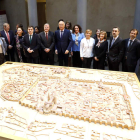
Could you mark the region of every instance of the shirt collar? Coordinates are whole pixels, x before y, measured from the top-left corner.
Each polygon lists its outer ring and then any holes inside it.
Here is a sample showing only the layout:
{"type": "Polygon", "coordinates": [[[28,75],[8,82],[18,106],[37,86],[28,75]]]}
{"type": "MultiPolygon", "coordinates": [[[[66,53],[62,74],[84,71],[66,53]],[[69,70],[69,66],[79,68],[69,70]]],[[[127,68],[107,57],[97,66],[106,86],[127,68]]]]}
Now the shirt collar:
{"type": "MultiPolygon", "coordinates": [[[[31,34],[32,37],[34,35],[32,34],[31,34]]],[[[30,37],[30,34],[28,34],[29,35],[30,37]]]]}
{"type": "MultiPolygon", "coordinates": [[[[7,34],[7,31],[4,30],[5,34],[6,32],[7,34]]],[[[8,30],[8,32],[8,34],[9,32],[8,30]]]]}
{"type": "MultiPolygon", "coordinates": [[[[63,33],[65,31],[63,30],[62,30],[63,33]]],[[[61,32],[61,30],[59,31],[61,32]]]]}
{"type": "MultiPolygon", "coordinates": [[[[46,36],[46,32],[44,30],[44,32],[46,36]]],[[[49,32],[48,30],[47,35],[49,32]]]]}
{"type": "MultiPolygon", "coordinates": [[[[135,38],[131,41],[134,42],[136,38],[135,38]]],[[[130,38],[129,41],[131,40],[130,38]]]]}
{"type": "Polygon", "coordinates": [[[119,34],[116,38],[113,37],[114,40],[115,38],[115,42],[119,36],[119,34]]]}

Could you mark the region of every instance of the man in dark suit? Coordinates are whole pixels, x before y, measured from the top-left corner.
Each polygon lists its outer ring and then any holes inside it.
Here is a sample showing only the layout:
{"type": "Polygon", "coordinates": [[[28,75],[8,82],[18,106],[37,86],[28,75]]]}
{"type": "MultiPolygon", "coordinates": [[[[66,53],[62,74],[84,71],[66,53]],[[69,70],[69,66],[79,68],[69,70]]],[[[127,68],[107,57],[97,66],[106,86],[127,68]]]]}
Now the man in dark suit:
{"type": "Polygon", "coordinates": [[[112,37],[110,39],[110,43],[109,47],[108,58],[109,70],[119,71],[119,65],[122,60],[123,56],[124,49],[121,43],[122,41],[120,37],[119,36],[120,31],[118,27],[114,27],[112,31],[112,37]]]}
{"type": "Polygon", "coordinates": [[[15,61],[14,54],[14,35],[13,31],[10,30],[10,25],[8,23],[4,23],[3,26],[4,30],[2,31],[1,32],[1,36],[4,37],[7,44],[7,55],[5,55],[6,62],[7,61],[15,61]]]}
{"type": "Polygon", "coordinates": [[[39,36],[41,43],[41,63],[43,64],[47,64],[49,58],[49,63],[50,65],[54,65],[54,46],[55,44],[54,33],[50,31],[50,27],[48,23],[47,22],[44,26],[44,31],[39,34],[39,36]]]}
{"type": "Polygon", "coordinates": [[[59,24],[59,28],[60,30],[55,31],[55,53],[58,54],[59,64],[59,66],[63,66],[63,60],[64,62],[64,66],[68,66],[68,61],[69,51],[71,50],[72,44],[72,38],[71,34],[69,30],[65,29],[65,23],[62,21],[60,21],[59,24]]]}
{"type": "Polygon", "coordinates": [[[40,45],[40,43],[39,38],[37,34],[33,33],[34,29],[33,31],[33,26],[28,26],[28,34],[25,35],[23,39],[23,43],[22,44],[25,49],[25,55],[27,59],[28,64],[29,63],[31,63],[34,62],[32,63],[38,64],[39,54],[38,50],[40,45]]]}
{"type": "Polygon", "coordinates": [[[122,70],[126,72],[135,72],[135,67],[136,69],[137,62],[140,57],[140,42],[137,38],[136,40],[136,36],[138,35],[138,30],[136,29],[132,29],[130,32],[130,38],[123,40],[122,43],[123,44],[125,49],[124,54],[122,66],[122,70]]]}

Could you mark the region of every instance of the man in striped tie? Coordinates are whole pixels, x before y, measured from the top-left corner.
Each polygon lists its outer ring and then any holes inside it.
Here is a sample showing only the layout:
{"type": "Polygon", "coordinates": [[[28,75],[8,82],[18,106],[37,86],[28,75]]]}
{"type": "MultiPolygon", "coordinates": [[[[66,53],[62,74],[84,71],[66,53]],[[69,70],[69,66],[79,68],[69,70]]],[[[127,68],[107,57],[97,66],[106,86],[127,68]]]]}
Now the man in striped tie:
{"type": "Polygon", "coordinates": [[[45,23],[47,24],[44,24],[44,31],[39,34],[41,45],[41,64],[48,64],[49,61],[49,65],[54,65],[54,46],[55,44],[54,33],[50,31],[50,27],[49,23],[45,23]]]}

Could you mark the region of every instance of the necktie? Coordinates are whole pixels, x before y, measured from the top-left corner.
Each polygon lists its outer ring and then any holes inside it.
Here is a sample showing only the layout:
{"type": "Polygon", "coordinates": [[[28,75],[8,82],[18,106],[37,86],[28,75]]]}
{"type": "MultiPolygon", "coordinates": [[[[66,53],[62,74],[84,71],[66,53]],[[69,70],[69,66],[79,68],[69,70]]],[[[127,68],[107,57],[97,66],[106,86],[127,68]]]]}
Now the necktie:
{"type": "Polygon", "coordinates": [[[115,41],[114,37],[111,43],[111,47],[112,47],[115,41]]]}
{"type": "Polygon", "coordinates": [[[48,33],[46,33],[46,38],[48,41],[48,33]]]}
{"type": "Polygon", "coordinates": [[[63,31],[61,31],[61,38],[62,40],[63,32],[63,31]]]}
{"type": "Polygon", "coordinates": [[[31,43],[32,40],[31,35],[30,36],[30,45],[31,43]]]}
{"type": "Polygon", "coordinates": [[[6,32],[8,41],[10,45],[10,37],[8,32],[6,32]]]}
{"type": "Polygon", "coordinates": [[[132,44],[132,40],[129,41],[128,50],[130,48],[132,44]]]}

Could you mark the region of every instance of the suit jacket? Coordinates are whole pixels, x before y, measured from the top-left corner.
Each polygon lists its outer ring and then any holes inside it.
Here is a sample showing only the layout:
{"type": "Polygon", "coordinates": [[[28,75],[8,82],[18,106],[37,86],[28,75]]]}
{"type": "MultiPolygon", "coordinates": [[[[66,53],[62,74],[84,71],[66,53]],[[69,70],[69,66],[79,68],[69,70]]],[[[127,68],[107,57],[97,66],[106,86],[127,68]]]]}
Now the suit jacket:
{"type": "Polygon", "coordinates": [[[42,51],[44,51],[44,49],[49,48],[50,49],[50,53],[54,53],[54,49],[55,43],[54,33],[50,31],[49,30],[48,37],[48,41],[46,38],[44,30],[43,33],[42,31],[39,35],[40,41],[41,45],[40,43],[42,51]]]}
{"type": "Polygon", "coordinates": [[[39,50],[40,45],[40,41],[38,35],[34,33],[32,37],[32,40],[30,44],[29,38],[29,34],[26,34],[23,39],[22,45],[25,49],[25,56],[28,57],[38,57],[39,55],[38,48],[39,50]],[[26,50],[29,48],[35,52],[30,53],[26,50]]]}
{"type": "Polygon", "coordinates": [[[55,31],[55,50],[57,50],[59,54],[61,52],[61,50],[64,54],[66,50],[69,50],[70,51],[73,44],[72,39],[72,37],[70,31],[66,29],[64,29],[64,32],[62,38],[60,38],[60,30],[55,31]]]}
{"type": "Polygon", "coordinates": [[[10,42],[10,44],[9,43],[6,35],[4,30],[2,30],[1,33],[1,37],[4,37],[7,44],[7,49],[9,45],[13,46],[14,48],[14,35],[13,31],[9,30],[10,42]]]}
{"type": "Polygon", "coordinates": [[[137,39],[135,39],[131,46],[128,48],[128,46],[129,38],[124,40],[123,39],[122,43],[124,46],[124,55],[123,59],[125,59],[127,57],[126,61],[128,66],[136,66],[137,62],[137,61],[140,57],[140,41],[137,39]]]}
{"type": "Polygon", "coordinates": [[[111,48],[111,44],[113,37],[111,37],[110,40],[109,50],[108,57],[109,61],[113,63],[120,63],[122,60],[124,52],[124,46],[122,44],[122,39],[119,37],[116,39],[111,48]]]}

